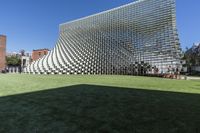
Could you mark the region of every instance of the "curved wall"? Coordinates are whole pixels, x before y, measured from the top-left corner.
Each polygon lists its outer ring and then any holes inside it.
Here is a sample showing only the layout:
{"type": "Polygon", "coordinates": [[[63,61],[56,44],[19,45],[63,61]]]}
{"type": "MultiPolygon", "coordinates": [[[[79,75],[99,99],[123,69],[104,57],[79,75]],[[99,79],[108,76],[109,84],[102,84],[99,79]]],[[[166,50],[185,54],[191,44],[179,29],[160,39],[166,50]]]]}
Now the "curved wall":
{"type": "Polygon", "coordinates": [[[34,62],[24,70],[26,73],[47,74],[144,74],[148,68],[149,69],[156,67],[159,69],[159,72],[166,72],[168,66],[177,67],[181,67],[180,59],[181,51],[176,27],[175,4],[175,0],[141,0],[97,14],[66,23],[60,25],[60,35],[56,45],[52,51],[42,58],[34,62]]]}

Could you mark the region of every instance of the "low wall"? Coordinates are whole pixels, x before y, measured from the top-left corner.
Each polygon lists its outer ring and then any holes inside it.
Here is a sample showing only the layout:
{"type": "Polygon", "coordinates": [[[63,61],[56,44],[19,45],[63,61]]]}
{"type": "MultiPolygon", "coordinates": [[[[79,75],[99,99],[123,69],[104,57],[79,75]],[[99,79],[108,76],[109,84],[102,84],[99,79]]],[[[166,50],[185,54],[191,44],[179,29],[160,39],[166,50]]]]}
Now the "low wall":
{"type": "Polygon", "coordinates": [[[20,73],[21,72],[21,68],[18,66],[8,66],[10,67],[6,67],[8,68],[6,69],[8,73],[20,73]]]}

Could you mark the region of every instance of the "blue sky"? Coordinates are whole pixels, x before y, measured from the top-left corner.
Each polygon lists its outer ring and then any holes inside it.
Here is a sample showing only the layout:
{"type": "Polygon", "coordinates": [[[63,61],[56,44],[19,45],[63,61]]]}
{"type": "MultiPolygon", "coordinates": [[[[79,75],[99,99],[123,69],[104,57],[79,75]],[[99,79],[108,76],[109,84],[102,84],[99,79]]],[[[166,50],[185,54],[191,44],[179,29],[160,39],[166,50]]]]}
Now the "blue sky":
{"type": "MultiPolygon", "coordinates": [[[[59,24],[86,16],[116,7],[125,4],[132,2],[134,0],[16,0],[0,0],[0,34],[4,34],[8,36],[7,45],[7,51],[19,51],[20,49],[24,49],[27,51],[32,51],[33,49],[46,48],[53,48],[58,38],[59,24]]],[[[200,4],[200,0],[177,0],[177,24],[179,36],[181,43],[182,48],[185,49],[186,46],[189,47],[195,42],[200,42],[200,12],[199,8],[200,4]]]]}

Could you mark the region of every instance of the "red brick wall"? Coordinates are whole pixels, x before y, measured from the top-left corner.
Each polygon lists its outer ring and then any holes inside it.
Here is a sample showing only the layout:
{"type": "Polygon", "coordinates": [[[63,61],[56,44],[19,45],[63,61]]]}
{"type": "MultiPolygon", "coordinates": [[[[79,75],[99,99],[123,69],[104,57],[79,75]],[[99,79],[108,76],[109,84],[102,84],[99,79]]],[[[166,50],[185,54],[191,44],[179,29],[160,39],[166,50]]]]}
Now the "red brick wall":
{"type": "Polygon", "coordinates": [[[46,49],[42,49],[38,50],[33,50],[32,55],[32,60],[35,61],[47,54],[48,54],[48,51],[50,50],[46,49]]]}
{"type": "Polygon", "coordinates": [[[0,35],[0,71],[4,70],[6,66],[6,36],[0,35]]]}

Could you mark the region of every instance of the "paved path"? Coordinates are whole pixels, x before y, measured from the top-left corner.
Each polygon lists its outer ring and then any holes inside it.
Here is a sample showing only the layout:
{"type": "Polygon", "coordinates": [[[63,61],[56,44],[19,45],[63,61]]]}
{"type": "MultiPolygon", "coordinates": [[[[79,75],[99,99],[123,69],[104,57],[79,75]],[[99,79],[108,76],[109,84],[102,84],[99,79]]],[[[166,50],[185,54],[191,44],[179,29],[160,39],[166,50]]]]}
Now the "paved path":
{"type": "Polygon", "coordinates": [[[187,80],[200,80],[200,77],[197,77],[187,76],[187,80]]]}

